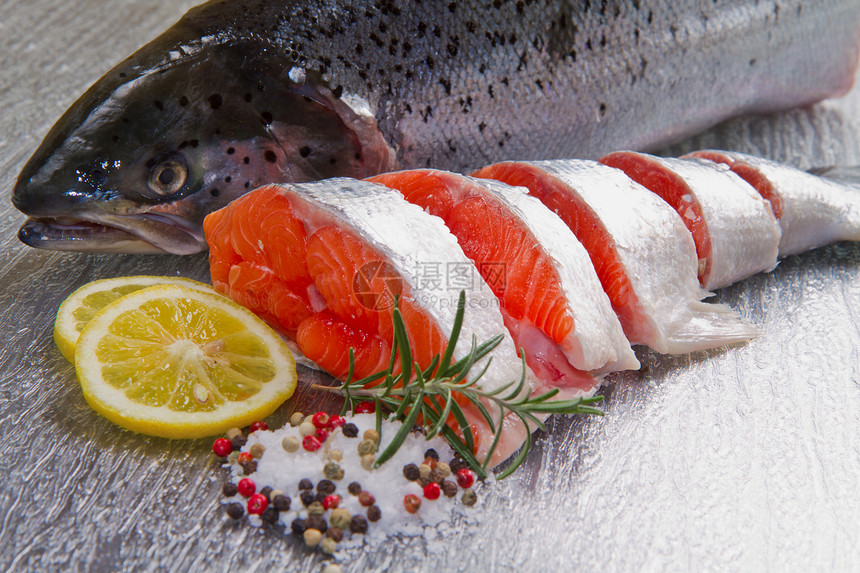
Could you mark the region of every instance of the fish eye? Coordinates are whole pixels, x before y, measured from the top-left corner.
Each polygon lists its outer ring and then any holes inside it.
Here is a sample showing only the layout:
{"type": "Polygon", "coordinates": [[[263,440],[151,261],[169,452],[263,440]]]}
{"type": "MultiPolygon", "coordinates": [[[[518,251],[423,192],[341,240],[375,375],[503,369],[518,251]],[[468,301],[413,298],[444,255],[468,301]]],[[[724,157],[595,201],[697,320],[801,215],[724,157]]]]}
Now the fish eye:
{"type": "Polygon", "coordinates": [[[151,169],[148,182],[149,189],[155,193],[162,196],[174,194],[182,188],[185,183],[187,176],[187,170],[185,166],[178,161],[171,159],[160,163],[151,169]]]}

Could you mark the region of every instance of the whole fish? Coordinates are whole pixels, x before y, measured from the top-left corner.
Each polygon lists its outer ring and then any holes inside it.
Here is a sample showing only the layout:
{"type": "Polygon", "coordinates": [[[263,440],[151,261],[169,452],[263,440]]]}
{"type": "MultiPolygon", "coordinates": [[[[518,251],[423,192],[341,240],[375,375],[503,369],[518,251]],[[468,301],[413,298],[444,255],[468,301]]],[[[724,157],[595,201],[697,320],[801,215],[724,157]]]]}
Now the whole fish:
{"type": "Polygon", "coordinates": [[[855,0],[705,0],[643,2],[639,0],[458,0],[409,2],[338,0],[215,0],[190,11],[176,25],[105,75],[58,121],[20,174],[13,196],[14,205],[30,217],[18,234],[25,243],[38,248],[107,252],[193,253],[207,248],[202,233],[202,218],[249,190],[268,182],[299,182],[335,176],[363,177],[395,168],[428,166],[464,172],[494,161],[598,156],[614,149],[644,149],[667,144],[735,114],[785,109],[848,91],[854,75],[860,41],[860,3],[855,0]]]}

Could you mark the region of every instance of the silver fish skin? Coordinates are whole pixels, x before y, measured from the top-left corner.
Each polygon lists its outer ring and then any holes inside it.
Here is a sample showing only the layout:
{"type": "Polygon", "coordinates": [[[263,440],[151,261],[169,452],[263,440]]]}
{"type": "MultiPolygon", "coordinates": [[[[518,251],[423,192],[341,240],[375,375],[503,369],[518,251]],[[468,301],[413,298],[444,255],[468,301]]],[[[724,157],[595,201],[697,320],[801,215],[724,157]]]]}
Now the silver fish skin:
{"type": "Polygon", "coordinates": [[[614,149],[645,149],[669,143],[739,113],[780,110],[845,92],[853,80],[860,41],[860,4],[855,0],[691,0],[686,2],[623,0],[393,2],[344,0],[236,1],[215,0],[190,11],[179,23],[104,76],[59,120],[19,176],[12,202],[31,218],[18,235],[33,247],[82,250],[190,253],[204,248],[199,229],[205,215],[259,184],[310,180],[336,176],[362,177],[393,168],[434,167],[461,172],[510,157],[523,160],[597,156],[614,149]]]}
{"type": "Polygon", "coordinates": [[[860,241],[860,184],[848,184],[813,175],[784,164],[742,153],[712,150],[701,150],[684,157],[696,157],[725,163],[760,191],[764,185],[775,195],[778,202],[780,215],[778,219],[782,234],[779,246],[779,256],[784,257],[843,240],[860,241]]]}
{"type": "MultiPolygon", "coordinates": [[[[632,344],[644,344],[660,353],[681,354],[747,341],[757,335],[757,329],[743,322],[740,316],[726,305],[700,302],[711,294],[701,288],[698,277],[698,260],[693,239],[677,212],[658,196],[632,180],[619,170],[591,160],[557,160],[517,163],[501,163],[495,167],[513,169],[534,167],[556,182],[552,192],[568,196],[596,217],[628,279],[636,300],[635,309],[618,309],[626,335],[632,344]]],[[[594,261],[596,266],[604,261],[594,261]]]]}
{"type": "Polygon", "coordinates": [[[724,287],[761,272],[769,272],[776,267],[781,231],[769,203],[745,181],[730,170],[727,166],[696,158],[687,159],[665,158],[632,152],[615,152],[601,158],[601,162],[621,169],[628,175],[665,199],[664,189],[660,180],[667,175],[675,178],[682,191],[679,203],[674,206],[690,229],[702,220],[710,246],[710,253],[700,251],[704,245],[697,243],[699,255],[699,276],[702,286],[709,291],[724,287]],[[632,157],[644,177],[638,178],[624,161],[632,157]]]}
{"type": "MultiPolygon", "coordinates": [[[[294,213],[303,223],[308,234],[323,226],[334,225],[348,230],[382,253],[408,287],[413,301],[427,311],[446,335],[453,330],[459,292],[448,289],[446,284],[421,281],[416,272],[420,264],[436,263],[447,269],[448,265],[472,266],[472,262],[465,256],[456,239],[438,218],[409,203],[397,192],[377,184],[345,178],[336,178],[314,183],[279,186],[280,191],[290,199],[294,213]]],[[[523,364],[504,326],[502,317],[490,287],[477,275],[471,288],[464,289],[466,294],[465,314],[460,333],[460,342],[453,353],[455,362],[468,354],[473,336],[479,344],[501,333],[505,336],[490,356],[476,362],[473,372],[485,370],[480,384],[488,392],[520,379],[523,371],[523,364]]],[[[492,465],[503,461],[521,446],[525,439],[525,428],[514,416],[504,421],[505,431],[498,449],[494,452],[492,465]]],[[[471,420],[485,437],[491,434],[485,422],[480,418],[471,420]]],[[[536,384],[533,373],[526,367],[526,393],[536,384]]],[[[483,459],[491,442],[492,438],[481,440],[478,453],[483,459]]],[[[487,403],[488,411],[495,412],[494,405],[487,403]]]]}

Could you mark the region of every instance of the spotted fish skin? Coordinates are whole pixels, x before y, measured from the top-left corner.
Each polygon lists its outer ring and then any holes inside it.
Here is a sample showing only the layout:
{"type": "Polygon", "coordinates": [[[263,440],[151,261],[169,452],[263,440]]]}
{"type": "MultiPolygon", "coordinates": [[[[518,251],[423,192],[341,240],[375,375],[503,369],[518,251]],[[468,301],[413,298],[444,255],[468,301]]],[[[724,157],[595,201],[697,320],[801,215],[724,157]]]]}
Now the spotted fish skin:
{"type": "Polygon", "coordinates": [[[20,176],[12,202],[35,220],[19,234],[32,247],[84,250],[131,250],[184,253],[206,248],[199,230],[204,215],[252,188],[270,181],[293,182],[336,176],[363,177],[393,168],[432,167],[464,172],[495,161],[597,156],[615,149],[645,149],[669,143],[738,113],[777,110],[808,103],[846,91],[852,82],[860,40],[860,4],[854,0],[699,0],[645,3],[638,0],[479,1],[413,2],[335,0],[247,1],[216,0],[190,11],[179,23],[105,76],[59,121],[20,176]],[[76,219],[101,227],[97,234],[74,226],[76,219]],[[168,222],[181,229],[160,239],[168,222]],[[177,168],[158,184],[165,165],[177,168]]]}

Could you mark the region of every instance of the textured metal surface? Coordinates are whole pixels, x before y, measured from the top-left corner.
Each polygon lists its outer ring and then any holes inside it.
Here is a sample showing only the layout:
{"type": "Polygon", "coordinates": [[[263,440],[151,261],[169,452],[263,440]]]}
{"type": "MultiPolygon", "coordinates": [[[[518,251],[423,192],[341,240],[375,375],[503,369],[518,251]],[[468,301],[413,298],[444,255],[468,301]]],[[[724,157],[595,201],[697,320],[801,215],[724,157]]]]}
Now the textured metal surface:
{"type": "MultiPolygon", "coordinates": [[[[608,389],[605,419],[554,420],[523,468],[482,502],[477,525],[455,524],[439,531],[435,539],[392,539],[389,545],[353,555],[345,570],[764,570],[858,570],[860,562],[860,334],[860,246],[843,244],[784,260],[776,270],[720,292],[718,296],[762,328],[762,336],[747,346],[671,358],[639,351],[643,372],[616,378],[608,389]]],[[[0,567],[9,570],[319,570],[319,558],[276,532],[233,527],[218,512],[221,470],[211,463],[207,440],[173,443],[123,432],[93,413],[84,402],[72,371],[52,344],[50,324],[59,301],[84,281],[130,273],[175,274],[207,279],[206,257],[90,256],[37,252],[19,244],[13,233],[23,219],[11,206],[7,196],[16,174],[55,118],[102,72],[177,18],[192,2],[116,2],[5,1],[0,7],[0,226],[0,308],[2,313],[0,367],[0,567]]],[[[860,89],[847,99],[775,116],[734,120],[671,150],[674,154],[702,147],[731,148],[799,165],[860,164],[860,89]]]]}

